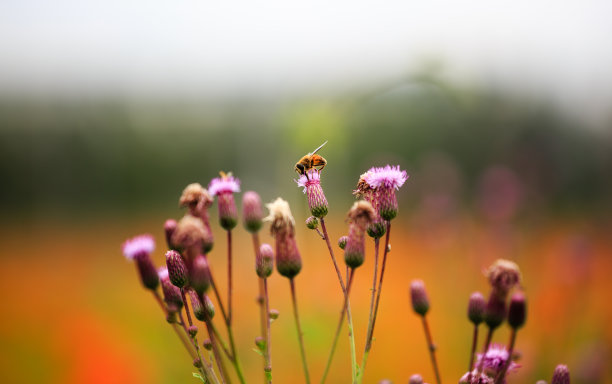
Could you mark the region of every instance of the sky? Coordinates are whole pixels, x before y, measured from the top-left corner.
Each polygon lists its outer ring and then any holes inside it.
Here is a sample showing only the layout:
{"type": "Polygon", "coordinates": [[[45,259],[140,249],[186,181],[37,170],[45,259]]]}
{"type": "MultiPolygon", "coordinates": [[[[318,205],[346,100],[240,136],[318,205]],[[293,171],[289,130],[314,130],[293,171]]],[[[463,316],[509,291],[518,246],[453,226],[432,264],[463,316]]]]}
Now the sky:
{"type": "Polygon", "coordinates": [[[0,4],[0,92],[11,94],[105,94],[143,96],[180,96],[207,95],[220,96],[284,94],[341,89],[400,78],[433,62],[439,63],[449,77],[462,81],[500,85],[532,92],[546,92],[562,102],[606,110],[612,97],[612,1],[517,0],[510,2],[484,0],[464,1],[358,1],[352,0],[291,2],[282,0],[250,1],[54,0],[3,0],[0,4]]]}

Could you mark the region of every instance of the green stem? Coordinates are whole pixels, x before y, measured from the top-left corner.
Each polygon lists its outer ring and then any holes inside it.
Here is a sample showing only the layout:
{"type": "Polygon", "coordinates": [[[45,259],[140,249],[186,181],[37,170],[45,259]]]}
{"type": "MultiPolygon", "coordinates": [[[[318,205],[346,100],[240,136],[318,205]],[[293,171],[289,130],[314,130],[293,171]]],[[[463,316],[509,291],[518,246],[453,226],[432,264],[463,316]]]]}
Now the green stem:
{"type": "Polygon", "coordinates": [[[354,269],[351,269],[349,276],[349,270],[347,266],[347,278],[348,282],[347,288],[347,292],[345,300],[345,306],[347,309],[347,317],[348,325],[351,356],[352,383],[356,383],[359,369],[357,365],[355,342],[352,317],[349,298],[351,285],[352,285],[354,273],[354,269]]]}
{"type": "MultiPolygon", "coordinates": [[[[192,343],[196,351],[197,357],[201,362],[201,366],[199,369],[200,372],[206,380],[213,383],[220,384],[219,381],[214,372],[214,370],[210,369],[208,364],[206,360],[202,358],[199,346],[196,337],[191,338],[192,343]]],[[[188,330],[181,311],[179,311],[178,314],[184,331],[186,335],[190,337],[188,330]]],[[[183,299],[185,308],[188,305],[184,297],[183,299]]]]}
{"type": "Polygon", "coordinates": [[[495,382],[497,384],[501,384],[503,381],[507,371],[509,367],[512,362],[512,355],[514,351],[514,348],[516,340],[516,336],[517,332],[515,328],[512,328],[511,332],[509,349],[508,352],[508,360],[499,374],[495,382]]]}
{"type": "Polygon", "coordinates": [[[433,342],[430,330],[426,316],[422,316],[422,321],[423,325],[429,352],[431,361],[433,367],[436,380],[436,384],[441,384],[440,374],[435,353],[436,348],[433,342]]]}
{"type": "Polygon", "coordinates": [[[231,230],[227,230],[228,265],[228,311],[227,322],[230,326],[232,322],[232,295],[233,291],[232,276],[233,276],[232,269],[232,241],[231,230]]]}
{"type": "Polygon", "coordinates": [[[303,340],[303,336],[300,323],[297,304],[297,300],[295,290],[295,285],[294,280],[292,277],[290,280],[290,284],[294,315],[300,348],[301,356],[305,379],[307,384],[310,384],[310,380],[306,358],[305,349],[303,340]]]}
{"type": "Polygon", "coordinates": [[[470,355],[470,359],[468,372],[468,382],[471,382],[474,362],[475,353],[477,344],[478,336],[478,324],[475,324],[474,327],[473,337],[471,351],[470,355]]]}
{"type": "MultiPolygon", "coordinates": [[[[185,337],[180,331],[179,325],[175,323],[171,323],[172,327],[186,349],[192,359],[196,359],[196,354],[190,346],[189,342],[185,337]]],[[[168,313],[166,307],[163,302],[158,292],[156,290],[152,291],[155,298],[163,312],[166,317],[168,313]]]]}
{"type": "Polygon", "coordinates": [[[271,340],[269,308],[269,297],[268,292],[267,279],[263,278],[264,286],[264,296],[266,312],[266,366],[264,370],[266,374],[266,377],[268,384],[272,384],[272,373],[271,350],[271,340]]]}

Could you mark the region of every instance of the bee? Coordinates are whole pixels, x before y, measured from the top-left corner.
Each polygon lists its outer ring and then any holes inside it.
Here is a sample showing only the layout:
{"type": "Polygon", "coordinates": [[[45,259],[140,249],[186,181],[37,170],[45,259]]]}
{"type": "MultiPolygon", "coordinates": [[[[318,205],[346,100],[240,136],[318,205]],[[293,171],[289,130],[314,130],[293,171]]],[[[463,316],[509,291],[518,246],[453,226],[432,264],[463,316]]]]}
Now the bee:
{"type": "Polygon", "coordinates": [[[320,171],[324,168],[327,162],[322,156],[316,154],[323,146],[327,144],[327,141],[322,144],[311,153],[309,153],[301,158],[295,165],[295,170],[298,174],[303,175],[310,169],[315,168],[320,171]]]}

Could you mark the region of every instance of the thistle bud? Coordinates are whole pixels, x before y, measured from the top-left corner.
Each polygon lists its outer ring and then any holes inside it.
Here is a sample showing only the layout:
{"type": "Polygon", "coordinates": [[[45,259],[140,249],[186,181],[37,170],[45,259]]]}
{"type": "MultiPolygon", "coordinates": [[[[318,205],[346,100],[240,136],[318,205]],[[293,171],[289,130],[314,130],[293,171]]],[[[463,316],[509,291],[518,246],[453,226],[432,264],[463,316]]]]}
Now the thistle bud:
{"type": "Polygon", "coordinates": [[[552,384],[570,384],[570,375],[568,367],[565,365],[557,365],[557,366],[554,371],[554,373],[552,379],[552,384]]]}
{"type": "Polygon", "coordinates": [[[375,212],[371,204],[363,199],[354,203],[350,210],[348,215],[349,225],[349,232],[347,242],[344,251],[345,263],[351,268],[357,268],[363,264],[365,257],[365,232],[368,225],[372,222],[375,217],[375,212]]]}
{"type": "Polygon", "coordinates": [[[526,320],[526,302],[524,294],[519,292],[514,294],[511,298],[508,311],[508,322],[511,327],[515,329],[521,328],[524,324],[526,320]]]}
{"type": "Polygon", "coordinates": [[[175,248],[173,244],[172,243],[172,237],[177,227],[177,221],[173,219],[169,219],[165,221],[164,225],[164,229],[166,241],[168,249],[173,249],[175,248]]]}
{"type": "Polygon", "coordinates": [[[209,351],[212,350],[212,341],[208,338],[203,341],[203,347],[207,350],[209,351]]]}
{"type": "Polygon", "coordinates": [[[272,222],[271,231],[275,239],[276,255],[276,266],[279,273],[283,276],[291,279],[300,272],[302,265],[301,258],[294,235],[295,221],[291,213],[289,205],[285,200],[278,198],[273,203],[267,204],[270,214],[266,219],[272,222]]]}
{"type": "Polygon", "coordinates": [[[134,260],[136,263],[139,275],[142,283],[144,287],[150,290],[155,290],[159,284],[159,278],[155,267],[150,257],[150,255],[155,248],[155,243],[152,236],[148,235],[140,235],[125,241],[121,247],[125,257],[129,260],[134,260]]]}
{"type": "Polygon", "coordinates": [[[468,317],[471,322],[475,325],[479,325],[484,319],[485,307],[486,306],[484,296],[479,292],[474,292],[470,297],[468,305],[468,317]]]}
{"type": "Polygon", "coordinates": [[[317,217],[311,216],[306,219],[306,225],[308,229],[314,230],[318,228],[319,224],[317,217]]]}
{"type": "Polygon", "coordinates": [[[214,318],[215,314],[215,308],[211,300],[207,295],[203,295],[203,306],[207,317],[212,320],[214,318]]]}
{"type": "Polygon", "coordinates": [[[275,309],[271,309],[269,312],[269,316],[271,320],[276,320],[279,316],[279,311],[275,309]]]}
{"type": "Polygon", "coordinates": [[[345,235],[345,236],[340,237],[338,241],[338,246],[343,250],[345,250],[346,245],[348,241],[348,236],[345,235]]]}
{"type": "Polygon", "coordinates": [[[198,255],[193,262],[190,279],[190,284],[197,293],[201,295],[207,290],[210,284],[210,273],[207,260],[203,255],[198,255]]]}
{"type": "Polygon", "coordinates": [[[424,383],[422,378],[421,375],[417,374],[415,374],[411,376],[409,380],[409,384],[422,384],[424,383]]]}
{"type": "Polygon", "coordinates": [[[411,284],[410,290],[411,294],[412,305],[414,312],[424,317],[428,311],[430,306],[429,302],[423,281],[419,280],[413,280],[411,284]]]}
{"type": "Polygon", "coordinates": [[[201,368],[202,366],[202,362],[200,358],[196,357],[193,361],[193,366],[197,368],[201,368]]]}
{"type": "Polygon", "coordinates": [[[233,193],[240,192],[240,182],[237,178],[233,177],[231,173],[226,174],[220,171],[220,177],[212,180],[209,185],[209,191],[211,195],[216,196],[218,200],[219,218],[221,227],[228,231],[232,229],[236,226],[238,219],[237,209],[234,199],[233,193]]]}
{"type": "MultiPolygon", "coordinates": [[[[213,243],[213,238],[212,233],[205,225],[201,219],[188,214],[187,214],[178,222],[177,227],[172,236],[171,241],[174,246],[185,250],[188,254],[187,260],[192,259],[201,252],[207,253],[212,249],[213,243]]],[[[191,263],[187,262],[188,266],[191,263]]]]}
{"type": "Polygon", "coordinates": [[[175,286],[170,282],[169,275],[168,271],[166,267],[162,267],[158,272],[163,294],[164,300],[166,302],[169,312],[176,312],[180,310],[183,306],[183,302],[181,293],[179,288],[175,286]]]}
{"type": "Polygon", "coordinates": [[[494,293],[505,300],[510,290],[520,283],[521,279],[521,275],[520,270],[517,264],[509,260],[499,259],[490,266],[486,273],[490,284],[494,293]]]}
{"type": "Polygon", "coordinates": [[[188,331],[189,335],[193,338],[197,335],[198,329],[198,327],[194,325],[193,325],[189,327],[188,326],[188,331]]]}
{"type": "Polygon", "coordinates": [[[197,293],[193,289],[189,289],[188,292],[190,298],[192,310],[196,319],[200,320],[201,321],[205,321],[206,318],[204,306],[203,307],[202,301],[197,293]]]}
{"type": "Polygon", "coordinates": [[[496,328],[503,323],[506,317],[506,305],[505,300],[496,295],[492,293],[489,297],[489,299],[486,305],[485,310],[484,320],[488,327],[492,329],[496,328]]]}
{"type": "Polygon", "coordinates": [[[255,338],[255,344],[260,351],[261,351],[265,350],[266,346],[266,342],[264,338],[260,336],[259,336],[255,338]]]}
{"type": "Polygon", "coordinates": [[[377,217],[373,222],[373,223],[368,226],[367,230],[367,234],[371,237],[375,239],[380,238],[386,233],[386,229],[385,222],[379,217],[377,217]]]}
{"type": "Polygon", "coordinates": [[[320,171],[314,168],[312,168],[305,173],[301,175],[297,181],[298,187],[303,187],[307,197],[310,210],[312,215],[317,218],[322,218],[326,216],[328,212],[328,204],[320,183],[320,171]]]}
{"type": "Polygon", "coordinates": [[[262,244],[256,256],[256,271],[257,275],[261,278],[266,278],[270,276],[273,270],[274,264],[274,252],[272,248],[269,244],[262,244]]]}
{"type": "Polygon", "coordinates": [[[249,191],[244,193],[242,202],[243,214],[243,220],[245,229],[250,232],[254,233],[260,230],[262,226],[263,213],[261,200],[259,196],[255,191],[249,191]]]}
{"type": "Polygon", "coordinates": [[[172,284],[182,289],[188,282],[187,268],[181,255],[177,251],[171,250],[166,253],[166,263],[169,275],[169,278],[172,284]]]}

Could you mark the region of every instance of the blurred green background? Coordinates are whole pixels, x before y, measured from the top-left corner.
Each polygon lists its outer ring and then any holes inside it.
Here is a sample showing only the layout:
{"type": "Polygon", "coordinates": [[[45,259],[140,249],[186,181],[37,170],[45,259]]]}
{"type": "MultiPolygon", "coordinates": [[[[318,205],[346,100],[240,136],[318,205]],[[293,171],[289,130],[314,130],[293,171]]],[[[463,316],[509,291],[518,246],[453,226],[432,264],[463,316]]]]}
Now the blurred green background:
{"type": "MultiPolygon", "coordinates": [[[[51,6],[39,1],[0,4],[0,203],[1,280],[0,367],[4,383],[190,383],[192,366],[149,295],[139,285],[135,269],[121,257],[120,243],[138,233],[152,233],[158,242],[154,262],[163,264],[163,221],[183,215],[177,205],[182,188],[193,181],[205,185],[221,171],[232,171],[242,182],[242,190],[257,190],[266,203],[279,196],[289,201],[298,224],[298,241],[305,264],[297,282],[311,372],[316,382],[322,373],[342,299],[323,242],[301,225],[308,215],[306,198],[295,184],[293,166],[300,157],[328,140],[320,153],[328,162],[321,181],[330,204],[329,227],[333,241],[346,232],[345,218],[358,177],[370,167],[398,163],[411,177],[398,194],[401,215],[394,221],[392,247],[374,345],[364,382],[375,383],[385,377],[402,384],[416,371],[433,383],[422,329],[408,304],[408,285],[412,278],[423,278],[432,301],[431,324],[445,382],[454,382],[466,371],[471,331],[464,313],[470,292],[487,289],[482,270],[497,258],[510,258],[521,265],[529,307],[527,326],[518,336],[521,369],[510,378],[510,384],[549,380],[556,363],[568,363],[575,383],[612,383],[612,310],[610,306],[612,259],[612,94],[611,26],[606,19],[610,6],[604,2],[569,4],[519,2],[502,12],[482,2],[460,6],[445,4],[394,5],[384,9],[358,3],[296,5],[295,9],[274,1],[264,7],[185,2],[178,5],[137,1],[82,4],[65,0],[51,6]]],[[[245,230],[235,230],[237,339],[241,357],[251,383],[260,380],[261,360],[251,349],[258,330],[253,252],[245,230]]],[[[282,313],[271,331],[275,382],[302,382],[287,281],[275,273],[271,279],[271,302],[282,313]]],[[[352,298],[359,356],[366,328],[372,253],[369,245],[366,265],[358,271],[352,298]]],[[[350,373],[348,342],[342,337],[329,382],[346,383],[350,373]]],[[[213,265],[223,278],[225,247],[223,232],[216,226],[213,265]]],[[[504,343],[509,333],[503,328],[495,340],[504,343]]],[[[265,227],[261,240],[272,242],[265,227]]]]}

